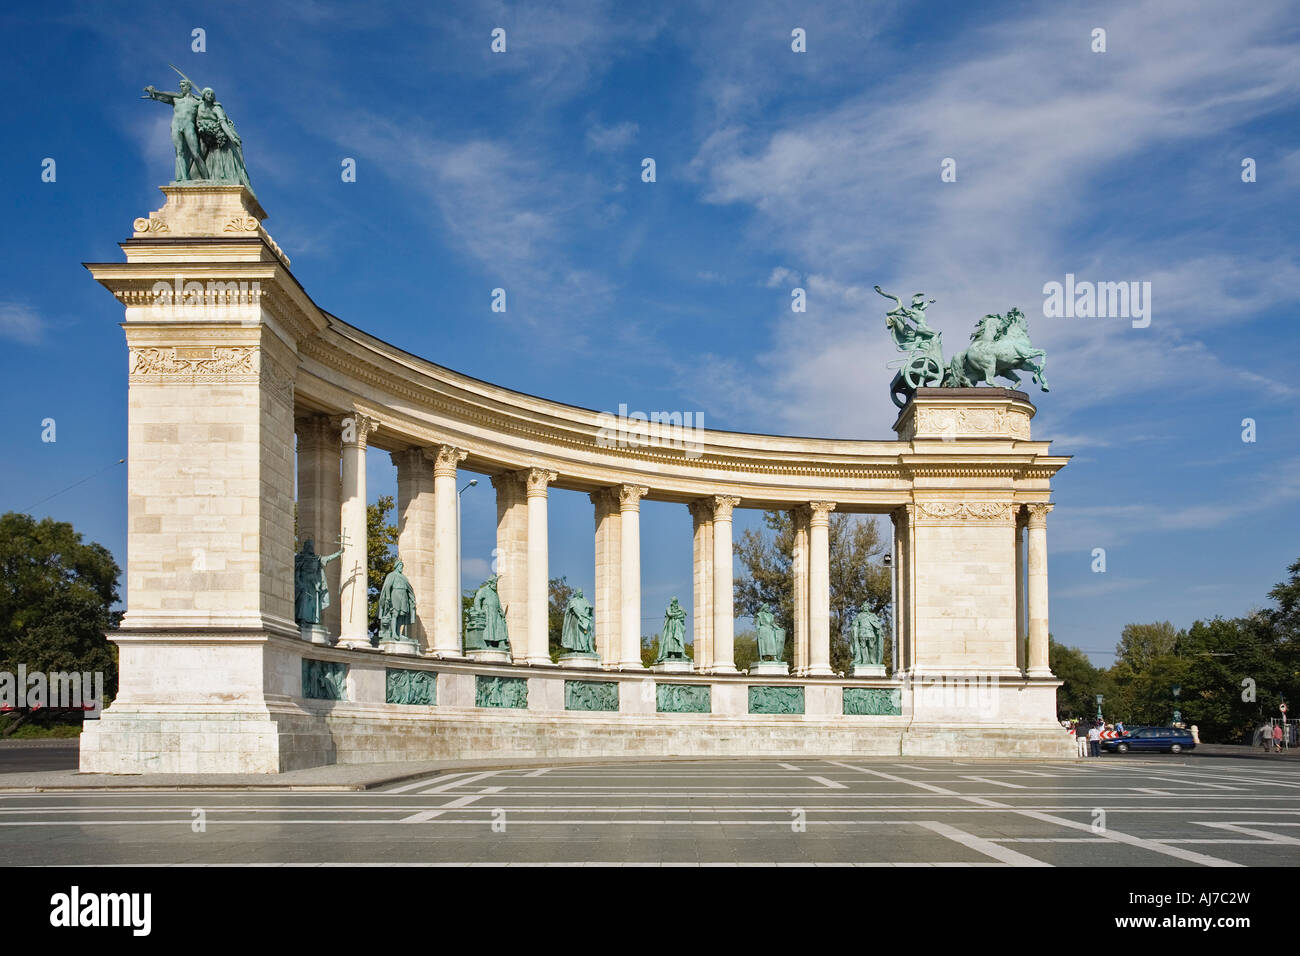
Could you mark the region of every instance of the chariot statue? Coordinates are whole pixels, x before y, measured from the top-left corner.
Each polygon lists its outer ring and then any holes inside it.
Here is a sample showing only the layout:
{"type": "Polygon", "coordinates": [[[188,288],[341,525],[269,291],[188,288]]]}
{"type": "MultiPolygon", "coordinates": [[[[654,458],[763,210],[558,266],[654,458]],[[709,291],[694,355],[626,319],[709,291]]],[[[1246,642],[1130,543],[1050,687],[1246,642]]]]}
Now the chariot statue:
{"type": "Polygon", "coordinates": [[[897,348],[905,357],[890,365],[897,370],[890,384],[890,394],[895,405],[902,409],[920,387],[972,387],[982,384],[994,385],[997,378],[1005,379],[1015,386],[1020,386],[1019,370],[1031,373],[1033,381],[1045,392],[1050,390],[1044,375],[1046,351],[1031,346],[1025,314],[1013,306],[1006,315],[990,314],[980,319],[971,335],[971,344],[948,362],[944,361],[940,332],[930,327],[926,320],[926,309],[937,300],[913,293],[910,305],[904,305],[900,297],[886,292],[877,284],[874,291],[895,302],[895,307],[886,312],[886,326],[897,348]]]}

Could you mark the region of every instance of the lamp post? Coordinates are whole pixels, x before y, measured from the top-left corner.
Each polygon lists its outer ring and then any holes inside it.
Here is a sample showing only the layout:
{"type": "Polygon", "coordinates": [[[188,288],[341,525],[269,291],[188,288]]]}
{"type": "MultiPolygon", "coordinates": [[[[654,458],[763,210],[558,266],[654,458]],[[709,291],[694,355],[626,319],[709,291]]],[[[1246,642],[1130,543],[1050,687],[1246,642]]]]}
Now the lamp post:
{"type": "Polygon", "coordinates": [[[457,625],[459,649],[463,654],[463,632],[464,614],[461,597],[463,588],[461,565],[462,548],[461,543],[461,497],[468,488],[478,485],[477,479],[472,479],[458,491],[456,502],[456,547],[457,569],[456,573],[457,581],[456,593],[457,601],[457,625]]]}
{"type": "Polygon", "coordinates": [[[1097,712],[1096,717],[1099,722],[1103,722],[1103,712],[1102,707],[1104,699],[1104,695],[1098,694],[1096,696],[1097,712]]]}
{"type": "Polygon", "coordinates": [[[898,631],[894,603],[894,567],[892,552],[883,555],[883,564],[889,573],[890,581],[889,604],[888,602],[891,637],[891,677],[899,673],[898,647],[898,631]]]}
{"type": "Polygon", "coordinates": [[[1181,721],[1181,712],[1179,708],[1179,700],[1181,692],[1181,685],[1176,684],[1171,687],[1174,702],[1173,723],[1176,727],[1181,721]]]}

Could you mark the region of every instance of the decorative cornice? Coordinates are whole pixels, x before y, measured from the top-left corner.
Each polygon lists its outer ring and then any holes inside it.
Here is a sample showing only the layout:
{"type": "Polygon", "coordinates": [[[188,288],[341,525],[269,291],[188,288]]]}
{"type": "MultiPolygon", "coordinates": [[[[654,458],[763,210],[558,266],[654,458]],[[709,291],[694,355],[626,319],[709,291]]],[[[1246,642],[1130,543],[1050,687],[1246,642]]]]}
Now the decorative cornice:
{"type": "Polygon", "coordinates": [[[129,374],[133,376],[156,376],[162,379],[188,379],[233,375],[258,375],[257,358],[259,348],[250,346],[177,346],[173,347],[144,347],[130,349],[131,364],[129,374]]]}

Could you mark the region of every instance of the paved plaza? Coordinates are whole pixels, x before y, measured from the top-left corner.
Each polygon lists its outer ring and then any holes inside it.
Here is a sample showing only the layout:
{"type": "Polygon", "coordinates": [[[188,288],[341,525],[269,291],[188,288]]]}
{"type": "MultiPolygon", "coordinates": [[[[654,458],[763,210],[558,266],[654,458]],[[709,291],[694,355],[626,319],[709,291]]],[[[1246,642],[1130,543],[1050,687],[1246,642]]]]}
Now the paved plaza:
{"type": "Polygon", "coordinates": [[[353,792],[121,791],[0,793],[0,864],[26,864],[385,864],[1055,866],[1255,866],[1300,864],[1300,764],[1283,761],[1128,756],[1068,762],[853,759],[679,761],[458,771],[353,792]]]}

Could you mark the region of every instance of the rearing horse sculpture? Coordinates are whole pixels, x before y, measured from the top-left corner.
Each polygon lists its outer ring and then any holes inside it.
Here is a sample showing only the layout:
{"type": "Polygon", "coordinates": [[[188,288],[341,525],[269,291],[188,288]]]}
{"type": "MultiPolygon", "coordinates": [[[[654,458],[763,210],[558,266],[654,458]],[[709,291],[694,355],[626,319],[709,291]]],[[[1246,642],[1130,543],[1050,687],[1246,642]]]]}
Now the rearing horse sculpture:
{"type": "Polygon", "coordinates": [[[1044,392],[1051,391],[1044,376],[1046,350],[1034,348],[1029,339],[1025,315],[1014,306],[1006,315],[990,314],[980,319],[971,335],[971,346],[953,356],[945,371],[942,383],[943,387],[971,387],[980,383],[994,385],[994,378],[1003,378],[1018,386],[1021,382],[1016,370],[1031,372],[1032,379],[1044,392]]]}

